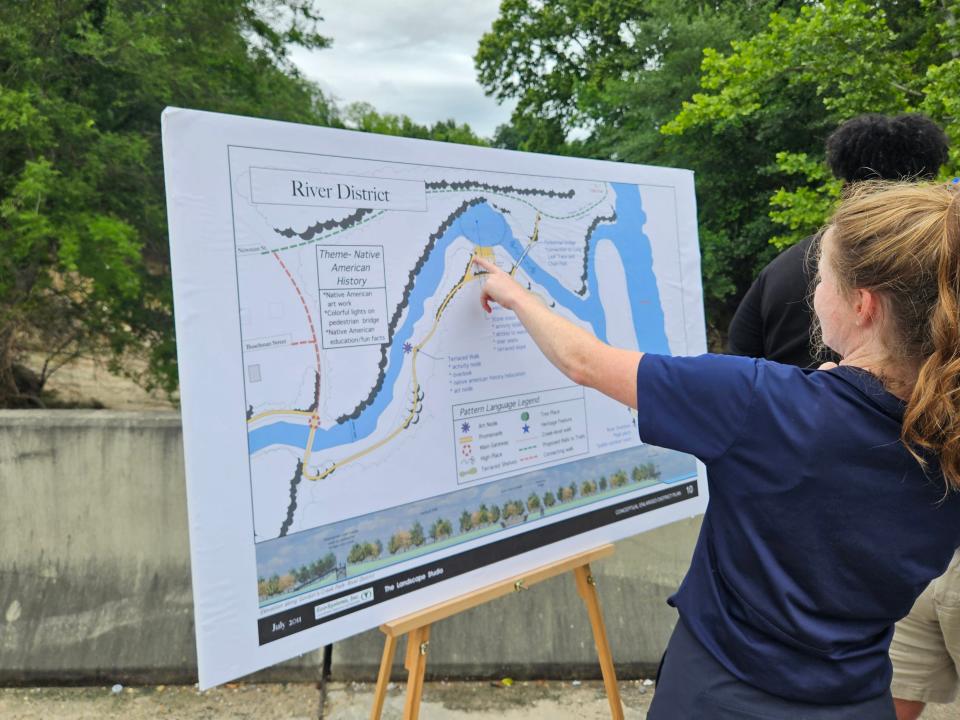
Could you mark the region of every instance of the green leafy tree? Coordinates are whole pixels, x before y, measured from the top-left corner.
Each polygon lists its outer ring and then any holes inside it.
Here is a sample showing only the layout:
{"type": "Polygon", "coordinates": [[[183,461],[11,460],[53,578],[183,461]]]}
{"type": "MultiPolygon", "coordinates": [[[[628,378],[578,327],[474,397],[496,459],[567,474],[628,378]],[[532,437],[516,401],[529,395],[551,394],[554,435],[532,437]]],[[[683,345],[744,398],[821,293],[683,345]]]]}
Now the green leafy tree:
{"type": "Polygon", "coordinates": [[[352,546],[348,554],[347,562],[354,564],[362,562],[366,558],[366,554],[364,546],[358,543],[352,546]]]}
{"type": "Polygon", "coordinates": [[[43,405],[43,386],[54,370],[82,353],[111,356],[113,368],[171,391],[177,386],[159,127],[161,110],[172,105],[322,124],[336,122],[332,110],[317,87],[302,78],[287,56],[293,44],[320,49],[329,43],[318,31],[320,17],[302,0],[179,0],[160,7],[131,0],[40,0],[0,3],[0,401],[0,407],[43,405]],[[149,370],[141,375],[129,361],[133,354],[142,354],[149,370]],[[30,349],[39,350],[40,360],[27,355],[30,349]]]}
{"type": "Polygon", "coordinates": [[[515,517],[523,516],[524,510],[524,503],[519,500],[511,500],[504,504],[502,512],[502,516],[505,521],[515,517]]]}
{"type": "Polygon", "coordinates": [[[379,113],[370,103],[358,102],[347,106],[343,112],[343,119],[348,128],[366,132],[472,145],[489,145],[487,141],[477,136],[468,124],[459,124],[453,119],[435,122],[432,126],[419,125],[407,116],[401,114],[379,113]]]}
{"type": "Polygon", "coordinates": [[[459,519],[459,527],[461,533],[466,533],[470,531],[473,527],[471,515],[467,510],[464,510],[461,515],[459,519]]]}
{"type": "Polygon", "coordinates": [[[281,583],[279,575],[275,573],[268,580],[266,584],[266,594],[270,596],[278,594],[281,590],[281,583]]]}
{"type": "Polygon", "coordinates": [[[541,507],[541,499],[537,493],[531,493],[528,498],[526,504],[527,508],[530,512],[534,512],[538,511],[541,507]]]}
{"type": "Polygon", "coordinates": [[[535,0],[504,0],[500,6],[500,13],[489,32],[482,37],[474,59],[480,84],[499,101],[515,99],[517,104],[513,119],[524,119],[530,122],[555,122],[561,135],[588,120],[591,114],[586,105],[611,79],[611,71],[635,68],[645,60],[634,41],[642,22],[649,17],[648,3],[643,0],[561,0],[546,3],[535,0]]]}
{"type": "MultiPolygon", "coordinates": [[[[723,133],[728,128],[746,128],[758,137],[768,138],[757,166],[776,184],[768,190],[766,214],[778,226],[770,241],[779,248],[791,245],[817,229],[829,215],[839,195],[839,185],[824,167],[824,135],[842,121],[864,112],[924,112],[944,124],[952,137],[960,137],[960,57],[958,53],[960,6],[956,1],[921,0],[907,3],[857,0],[827,0],[802,7],[798,13],[779,12],[772,15],[764,31],[734,43],[729,52],[706,51],[703,58],[701,88],[663,130],[671,134],[723,133]],[[820,120],[797,129],[797,117],[805,118],[812,111],[820,120]],[[806,109],[798,114],[800,98],[806,99],[806,109]]],[[[951,160],[955,168],[960,155],[955,142],[951,160]]]]}
{"type": "Polygon", "coordinates": [[[607,480],[605,476],[601,476],[599,480],[599,487],[601,491],[605,491],[606,490],[608,485],[607,480]]]}
{"type": "Polygon", "coordinates": [[[543,504],[548,508],[553,507],[556,503],[556,498],[552,491],[547,491],[544,495],[543,500],[543,504]]]}
{"type": "Polygon", "coordinates": [[[423,545],[425,541],[424,531],[423,527],[419,521],[416,521],[410,531],[410,538],[412,543],[415,547],[419,547],[423,545]]]}
{"type": "Polygon", "coordinates": [[[732,40],[744,40],[763,30],[772,11],[795,12],[804,2],[775,0],[701,2],[692,0],[558,0],[549,4],[532,0],[506,0],[490,32],[484,35],[474,59],[481,85],[497,99],[518,101],[509,127],[499,128],[493,142],[498,146],[690,168],[696,172],[700,240],[706,308],[713,347],[719,344],[739,297],[761,267],[776,253],[767,241],[778,231],[768,213],[769,196],[781,185],[778,177],[771,176],[771,148],[795,150],[808,147],[802,140],[781,146],[779,138],[822,136],[827,128],[819,110],[808,107],[809,96],[801,93],[784,100],[793,103],[793,121],[772,138],[745,126],[697,127],[678,135],[659,132],[681,111],[681,102],[698,91],[704,50],[726,52],[732,40]],[[569,141],[573,129],[584,139],[569,141]]]}
{"type": "Polygon", "coordinates": [[[488,508],[489,522],[493,523],[497,522],[500,518],[501,514],[500,509],[498,505],[493,505],[488,508]]]}
{"type": "Polygon", "coordinates": [[[392,535],[388,543],[388,549],[391,554],[394,554],[408,550],[413,545],[413,541],[411,532],[405,531],[400,531],[392,535]]]}
{"type": "Polygon", "coordinates": [[[452,535],[452,524],[447,520],[439,517],[431,526],[429,533],[432,540],[436,541],[444,539],[452,535]]]}
{"type": "Polygon", "coordinates": [[[321,578],[336,567],[336,557],[331,553],[329,553],[321,559],[316,561],[309,566],[309,575],[308,579],[317,579],[321,578]]]}

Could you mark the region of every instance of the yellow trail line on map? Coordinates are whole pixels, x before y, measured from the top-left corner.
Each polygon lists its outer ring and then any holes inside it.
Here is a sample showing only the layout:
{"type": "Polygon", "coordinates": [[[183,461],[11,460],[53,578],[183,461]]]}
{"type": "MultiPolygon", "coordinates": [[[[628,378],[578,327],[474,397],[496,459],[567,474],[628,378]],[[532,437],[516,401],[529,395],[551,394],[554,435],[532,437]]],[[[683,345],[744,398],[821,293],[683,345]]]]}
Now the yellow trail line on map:
{"type": "MultiPolygon", "coordinates": [[[[366,455],[388,443],[408,427],[418,412],[420,385],[417,379],[416,365],[418,356],[422,349],[430,340],[438,327],[443,313],[456,294],[468,283],[479,278],[472,270],[474,259],[477,255],[492,260],[493,256],[492,248],[484,246],[477,246],[466,267],[464,274],[455,286],[447,294],[437,310],[434,323],[423,340],[411,349],[411,378],[413,382],[413,405],[405,418],[392,432],[375,443],[335,463],[325,470],[315,475],[305,473],[312,451],[312,447],[317,428],[312,422],[311,427],[306,443],[302,464],[304,471],[303,477],[308,480],[317,481],[327,478],[337,469],[366,455]]],[[[538,241],[540,216],[538,211],[530,240],[518,260],[511,269],[509,274],[513,276],[530,249],[538,241]]],[[[303,411],[291,411],[275,410],[264,412],[252,417],[248,422],[273,414],[290,414],[314,416],[316,414],[303,411]]]]}
{"type": "Polygon", "coordinates": [[[531,235],[530,240],[520,256],[509,272],[510,276],[513,277],[529,251],[538,240],[539,234],[539,223],[542,215],[538,212],[535,218],[533,231],[531,235]]]}
{"type": "Polygon", "coordinates": [[[248,424],[253,423],[268,416],[275,415],[301,415],[311,417],[315,414],[313,412],[298,410],[268,410],[270,411],[265,411],[252,416],[247,420],[248,424]]]}
{"type": "MultiPolygon", "coordinates": [[[[472,256],[461,279],[448,293],[438,308],[433,325],[422,341],[412,348],[411,355],[411,378],[413,382],[413,388],[412,392],[413,402],[412,408],[402,422],[389,434],[372,445],[337,462],[322,472],[315,475],[303,474],[304,479],[316,481],[323,480],[339,468],[368,454],[388,443],[408,427],[417,413],[417,407],[420,402],[419,398],[420,386],[417,378],[416,365],[418,356],[423,347],[429,342],[438,327],[443,313],[456,294],[467,283],[478,278],[472,271],[474,257],[478,254],[486,256],[490,254],[487,248],[479,248],[472,256]]],[[[307,443],[303,466],[306,467],[311,451],[312,443],[315,430],[312,429],[307,443]]]]}
{"type": "MultiPolygon", "coordinates": [[[[416,353],[419,353],[420,348],[428,342],[439,322],[440,315],[458,290],[466,283],[476,278],[470,269],[474,260],[472,256],[462,279],[448,294],[442,303],[436,317],[436,321],[425,339],[414,349],[413,366],[413,371],[415,387],[415,393],[419,389],[416,383],[416,353]]],[[[517,270],[530,249],[538,240],[541,215],[538,211],[535,219],[533,232],[527,245],[509,272],[510,276],[515,276],[517,270]]],[[[265,417],[278,414],[285,415],[302,415],[311,417],[315,414],[307,411],[289,410],[272,410],[259,413],[248,419],[248,423],[253,423],[265,417]]],[[[487,256],[492,254],[487,251],[487,247],[478,248],[478,253],[487,256]]],[[[310,447],[315,430],[312,427],[307,447],[310,447]]],[[[305,466],[310,453],[308,451],[304,461],[305,466]]],[[[405,429],[405,425],[399,429],[405,429]]]]}

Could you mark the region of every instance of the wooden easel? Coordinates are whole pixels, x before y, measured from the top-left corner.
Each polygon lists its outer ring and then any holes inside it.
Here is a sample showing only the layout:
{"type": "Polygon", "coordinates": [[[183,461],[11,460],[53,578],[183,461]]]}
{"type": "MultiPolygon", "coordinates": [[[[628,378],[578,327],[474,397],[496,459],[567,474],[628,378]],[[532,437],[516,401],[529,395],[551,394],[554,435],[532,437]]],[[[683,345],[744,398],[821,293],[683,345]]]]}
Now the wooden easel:
{"type": "Polygon", "coordinates": [[[403,716],[404,720],[414,720],[418,718],[423,686],[431,624],[507,594],[524,590],[537,583],[568,571],[573,571],[579,595],[585,603],[591,624],[604,682],[613,720],[623,720],[623,711],[610,650],[593,577],[588,563],[612,555],[615,546],[609,544],[543,566],[531,572],[480,589],[384,624],[379,627],[386,636],[370,720],[380,720],[385,699],[398,637],[407,633],[405,667],[408,672],[406,703],[403,716]]]}

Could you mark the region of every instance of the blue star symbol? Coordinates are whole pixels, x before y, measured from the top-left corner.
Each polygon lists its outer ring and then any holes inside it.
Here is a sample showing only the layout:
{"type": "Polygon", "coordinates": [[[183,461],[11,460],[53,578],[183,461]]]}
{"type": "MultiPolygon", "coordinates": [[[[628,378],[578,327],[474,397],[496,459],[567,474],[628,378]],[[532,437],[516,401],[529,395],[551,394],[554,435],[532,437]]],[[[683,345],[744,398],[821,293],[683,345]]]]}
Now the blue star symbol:
{"type": "Polygon", "coordinates": [[[412,346],[410,342],[405,342],[402,347],[403,351],[405,354],[409,354],[412,350],[412,346]]]}
{"type": "Polygon", "coordinates": [[[468,422],[463,422],[460,428],[462,433],[466,433],[470,431],[470,426],[468,422]]]}
{"type": "Polygon", "coordinates": [[[530,428],[528,424],[525,423],[522,427],[523,433],[529,433],[530,428]]]}

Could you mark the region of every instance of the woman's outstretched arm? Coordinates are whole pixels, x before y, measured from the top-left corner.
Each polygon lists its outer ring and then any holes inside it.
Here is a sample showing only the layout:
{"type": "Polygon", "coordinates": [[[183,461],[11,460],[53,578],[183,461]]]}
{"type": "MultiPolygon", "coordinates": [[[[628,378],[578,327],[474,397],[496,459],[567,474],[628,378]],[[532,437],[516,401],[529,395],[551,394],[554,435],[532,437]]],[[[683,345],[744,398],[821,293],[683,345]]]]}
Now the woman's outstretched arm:
{"type": "Polygon", "coordinates": [[[637,367],[644,353],[612,347],[549,309],[537,297],[520,286],[511,276],[489,261],[476,257],[474,262],[487,272],[481,293],[481,304],[487,312],[491,312],[490,302],[494,302],[515,313],[534,341],[550,362],[575,383],[593,388],[614,399],[633,408],[637,408],[637,367]]]}

